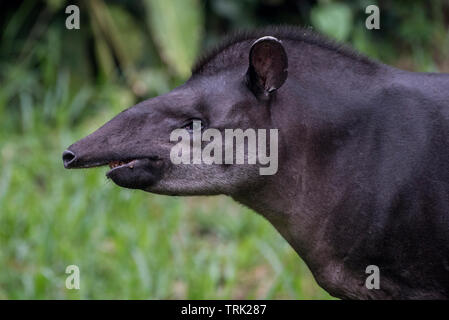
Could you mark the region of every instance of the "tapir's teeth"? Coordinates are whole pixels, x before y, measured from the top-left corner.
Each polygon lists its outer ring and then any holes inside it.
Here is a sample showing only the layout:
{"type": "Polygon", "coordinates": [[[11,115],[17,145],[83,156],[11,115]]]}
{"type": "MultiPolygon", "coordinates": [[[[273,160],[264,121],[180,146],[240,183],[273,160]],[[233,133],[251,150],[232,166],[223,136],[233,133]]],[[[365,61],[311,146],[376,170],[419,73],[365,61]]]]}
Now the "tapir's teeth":
{"type": "Polygon", "coordinates": [[[112,161],[108,164],[111,169],[116,168],[116,167],[131,163],[130,167],[133,168],[133,163],[132,163],[133,161],[128,162],[120,161],[112,161]]]}

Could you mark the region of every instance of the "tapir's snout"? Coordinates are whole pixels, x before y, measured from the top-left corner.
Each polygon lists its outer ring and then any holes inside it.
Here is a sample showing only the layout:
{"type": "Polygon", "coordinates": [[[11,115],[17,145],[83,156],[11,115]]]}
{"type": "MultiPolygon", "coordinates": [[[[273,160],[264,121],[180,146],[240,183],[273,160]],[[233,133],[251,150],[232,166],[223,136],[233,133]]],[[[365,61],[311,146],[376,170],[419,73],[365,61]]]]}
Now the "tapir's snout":
{"type": "Polygon", "coordinates": [[[63,164],[66,169],[83,168],[87,168],[103,166],[109,166],[110,170],[105,175],[121,187],[144,189],[160,179],[161,173],[161,162],[159,158],[155,156],[144,156],[132,153],[126,149],[119,153],[117,149],[109,148],[107,144],[102,148],[97,146],[93,148],[91,142],[92,137],[88,136],[74,144],[64,151],[62,155],[63,164]]]}
{"type": "Polygon", "coordinates": [[[148,141],[147,137],[152,136],[152,132],[148,130],[146,114],[142,112],[143,108],[130,109],[121,113],[91,134],[76,142],[67,148],[62,154],[62,159],[65,169],[88,168],[103,166],[109,166],[110,170],[105,175],[121,187],[145,189],[156,181],[160,179],[162,167],[162,163],[160,158],[154,150],[154,144],[148,141]]]}
{"type": "Polygon", "coordinates": [[[62,154],[62,158],[63,164],[66,169],[83,168],[97,167],[121,161],[132,160],[136,158],[141,158],[145,156],[134,146],[140,139],[139,131],[142,131],[142,126],[134,117],[132,112],[126,111],[121,113],[112,119],[92,133],[69,146],[62,154]],[[133,131],[129,128],[131,122],[133,131]],[[127,127],[129,130],[122,130],[127,127]]]}
{"type": "Polygon", "coordinates": [[[114,161],[119,160],[117,150],[111,147],[101,139],[98,139],[97,134],[95,133],[76,142],[67,148],[62,154],[62,158],[63,164],[66,169],[87,168],[102,166],[114,161]]]}
{"type": "Polygon", "coordinates": [[[63,164],[66,169],[84,168],[88,168],[106,165],[111,162],[117,159],[105,156],[105,153],[92,153],[90,156],[89,153],[83,155],[83,153],[81,152],[72,151],[69,146],[69,149],[65,150],[62,155],[63,164]]]}
{"type": "Polygon", "coordinates": [[[71,166],[75,161],[76,157],[75,153],[67,149],[63,152],[62,157],[63,163],[65,168],[67,169],[71,168],[71,166]]]}

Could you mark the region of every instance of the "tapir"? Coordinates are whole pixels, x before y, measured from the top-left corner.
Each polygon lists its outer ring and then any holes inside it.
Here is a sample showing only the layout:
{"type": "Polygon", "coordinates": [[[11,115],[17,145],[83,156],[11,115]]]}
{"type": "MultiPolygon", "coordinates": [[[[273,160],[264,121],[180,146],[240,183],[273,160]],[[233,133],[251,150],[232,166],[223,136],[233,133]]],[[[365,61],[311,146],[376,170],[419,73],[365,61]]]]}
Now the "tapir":
{"type": "Polygon", "coordinates": [[[297,27],[271,27],[235,34],[201,56],[193,68],[191,77],[183,84],[166,94],[146,100],[123,111],[94,132],[68,147],[62,157],[65,168],[86,168],[109,165],[108,177],[119,186],[165,195],[227,195],[265,217],[289,243],[309,267],[318,284],[332,295],[344,299],[449,299],[449,74],[410,72],[377,62],[310,30],[297,27]],[[221,132],[230,129],[278,129],[278,171],[271,175],[260,175],[259,164],[200,163],[194,164],[174,164],[169,155],[175,143],[169,138],[174,129],[183,129],[190,134],[195,121],[200,122],[200,129],[213,128],[221,132]]]}

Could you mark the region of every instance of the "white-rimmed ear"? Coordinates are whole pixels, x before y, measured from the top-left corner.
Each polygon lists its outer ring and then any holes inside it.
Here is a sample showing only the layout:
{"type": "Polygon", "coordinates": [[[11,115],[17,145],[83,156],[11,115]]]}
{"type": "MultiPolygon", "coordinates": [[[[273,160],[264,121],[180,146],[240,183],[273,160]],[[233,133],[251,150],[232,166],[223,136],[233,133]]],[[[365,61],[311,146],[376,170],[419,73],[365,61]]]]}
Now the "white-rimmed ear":
{"type": "Polygon", "coordinates": [[[280,40],[271,36],[265,36],[255,41],[251,47],[249,54],[249,67],[247,73],[248,80],[250,88],[255,94],[263,94],[268,95],[281,87],[287,78],[288,60],[286,52],[280,40]]]}

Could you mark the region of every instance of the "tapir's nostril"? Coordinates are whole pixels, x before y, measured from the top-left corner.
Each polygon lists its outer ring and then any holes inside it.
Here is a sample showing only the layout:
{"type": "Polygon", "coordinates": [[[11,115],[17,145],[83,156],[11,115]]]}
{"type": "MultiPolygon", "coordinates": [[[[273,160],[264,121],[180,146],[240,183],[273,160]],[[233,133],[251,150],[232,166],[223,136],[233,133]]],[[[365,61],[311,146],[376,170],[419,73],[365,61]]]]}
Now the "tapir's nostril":
{"type": "Polygon", "coordinates": [[[76,157],[74,153],[73,152],[69,150],[65,150],[63,153],[62,157],[64,166],[65,168],[69,168],[70,166],[70,164],[72,164],[76,157]]]}

